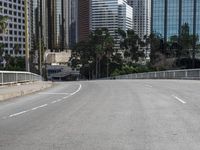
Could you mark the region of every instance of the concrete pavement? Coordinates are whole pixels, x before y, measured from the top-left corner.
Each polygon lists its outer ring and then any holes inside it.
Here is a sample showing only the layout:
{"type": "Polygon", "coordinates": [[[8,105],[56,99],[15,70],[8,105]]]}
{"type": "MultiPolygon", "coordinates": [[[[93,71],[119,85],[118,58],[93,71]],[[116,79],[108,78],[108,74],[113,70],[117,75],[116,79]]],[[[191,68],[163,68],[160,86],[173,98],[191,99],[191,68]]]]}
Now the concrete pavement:
{"type": "Polygon", "coordinates": [[[50,87],[52,86],[52,82],[48,82],[39,81],[35,82],[30,82],[17,84],[11,85],[0,86],[0,101],[2,101],[16,97],[25,95],[33,93],[50,87]]]}
{"type": "Polygon", "coordinates": [[[42,92],[17,98],[13,101],[9,101],[0,103],[0,149],[3,150],[88,150],[189,150],[200,150],[200,104],[199,97],[200,81],[194,81],[158,80],[123,80],[119,81],[115,81],[102,81],[78,82],[56,83],[55,86],[42,92]]]}

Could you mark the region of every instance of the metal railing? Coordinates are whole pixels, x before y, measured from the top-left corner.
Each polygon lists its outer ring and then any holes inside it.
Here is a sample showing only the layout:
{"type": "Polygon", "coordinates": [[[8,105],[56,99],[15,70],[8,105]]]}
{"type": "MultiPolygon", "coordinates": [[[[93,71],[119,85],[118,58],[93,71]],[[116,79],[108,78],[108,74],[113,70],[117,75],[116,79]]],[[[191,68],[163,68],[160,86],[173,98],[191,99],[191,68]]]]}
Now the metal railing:
{"type": "Polygon", "coordinates": [[[123,75],[113,77],[105,78],[108,79],[179,79],[196,80],[200,80],[200,69],[187,69],[185,70],[175,70],[163,71],[153,72],[139,73],[123,75]]]}
{"type": "Polygon", "coordinates": [[[24,72],[12,71],[0,71],[0,85],[11,84],[19,83],[28,82],[41,81],[42,79],[42,77],[36,74],[28,72],[24,72]]]}

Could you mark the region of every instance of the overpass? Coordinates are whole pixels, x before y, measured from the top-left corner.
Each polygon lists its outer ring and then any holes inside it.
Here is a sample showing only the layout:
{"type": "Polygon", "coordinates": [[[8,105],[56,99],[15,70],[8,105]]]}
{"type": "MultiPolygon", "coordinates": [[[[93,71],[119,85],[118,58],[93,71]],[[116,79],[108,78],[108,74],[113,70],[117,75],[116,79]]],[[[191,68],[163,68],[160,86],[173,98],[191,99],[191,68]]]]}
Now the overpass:
{"type": "Polygon", "coordinates": [[[6,101],[0,103],[0,150],[9,150],[13,149],[18,150],[26,149],[43,150],[85,150],[111,150],[115,149],[120,150],[167,150],[171,149],[176,150],[199,150],[200,146],[199,142],[200,136],[199,130],[200,118],[200,105],[199,96],[200,82],[196,80],[155,80],[149,79],[143,80],[139,79],[131,80],[130,79],[120,80],[114,80],[83,81],[77,82],[55,82],[53,87],[40,92],[6,101]]]}

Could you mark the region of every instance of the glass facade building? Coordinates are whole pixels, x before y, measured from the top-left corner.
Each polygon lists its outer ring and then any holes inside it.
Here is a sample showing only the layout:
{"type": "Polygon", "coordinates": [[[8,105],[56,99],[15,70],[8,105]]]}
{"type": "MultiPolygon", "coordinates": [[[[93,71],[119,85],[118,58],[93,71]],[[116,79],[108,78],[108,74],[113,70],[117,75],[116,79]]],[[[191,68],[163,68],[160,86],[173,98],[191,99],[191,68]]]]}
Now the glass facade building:
{"type": "Polygon", "coordinates": [[[48,0],[47,4],[48,10],[48,48],[52,50],[59,51],[61,51],[67,48],[68,46],[68,0],[48,0]]]}
{"type": "Polygon", "coordinates": [[[152,12],[151,31],[157,33],[158,33],[162,35],[165,41],[167,41],[170,37],[175,35],[179,35],[181,30],[181,26],[186,23],[188,23],[190,28],[190,34],[196,35],[200,35],[200,1],[198,0],[152,0],[152,12]]]}
{"type": "Polygon", "coordinates": [[[31,39],[32,49],[35,50],[39,42],[38,40],[41,39],[43,40],[43,43],[45,47],[48,47],[48,30],[47,26],[48,22],[47,11],[47,2],[43,0],[30,0],[32,1],[31,10],[31,39]],[[40,30],[41,30],[39,33],[39,27],[41,21],[41,25],[40,30]],[[40,34],[40,38],[39,36],[40,34]]]}
{"type": "Polygon", "coordinates": [[[78,0],[69,0],[69,23],[68,21],[69,25],[69,47],[73,47],[78,41],[78,0]]]}
{"type": "Polygon", "coordinates": [[[117,36],[116,32],[118,28],[120,28],[124,30],[132,29],[133,27],[132,7],[127,4],[127,0],[91,0],[90,11],[90,30],[94,31],[95,29],[100,28],[107,28],[112,36],[113,36],[115,40],[117,40],[117,36]]]}

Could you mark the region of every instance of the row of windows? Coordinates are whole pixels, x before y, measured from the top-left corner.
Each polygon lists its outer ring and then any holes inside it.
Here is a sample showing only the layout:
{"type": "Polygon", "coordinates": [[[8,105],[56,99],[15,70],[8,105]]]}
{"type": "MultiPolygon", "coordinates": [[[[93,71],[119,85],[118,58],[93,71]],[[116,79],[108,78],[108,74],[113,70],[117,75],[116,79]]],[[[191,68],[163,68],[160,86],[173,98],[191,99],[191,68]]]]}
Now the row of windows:
{"type": "MultiPolygon", "coordinates": [[[[14,50],[6,50],[4,51],[6,55],[7,54],[13,55],[14,54],[14,50]]],[[[19,55],[25,54],[25,51],[24,50],[20,50],[19,53],[19,55]]]]}
{"type": "Polygon", "coordinates": [[[25,17],[25,14],[20,12],[17,13],[16,11],[4,9],[3,13],[5,14],[17,16],[22,17],[20,16],[25,17]]]}
{"type": "MultiPolygon", "coordinates": [[[[4,46],[5,49],[10,48],[10,49],[14,49],[15,44],[12,43],[8,44],[10,43],[5,43],[4,46]]],[[[22,49],[20,48],[25,48],[25,44],[18,44],[19,48],[22,49]]]]}
{"type": "Polygon", "coordinates": [[[20,25],[11,23],[9,23],[9,28],[12,28],[17,29],[18,26],[18,29],[22,29],[25,30],[25,26],[24,25],[20,25]]]}
{"type": "Polygon", "coordinates": [[[0,6],[3,6],[6,8],[8,8],[18,10],[23,10],[24,12],[24,7],[11,4],[5,3],[4,2],[4,6],[2,3],[3,2],[0,2],[0,6]]]}
{"type": "MultiPolygon", "coordinates": [[[[11,41],[18,42],[25,42],[25,38],[19,37],[8,37],[3,39],[6,41],[10,40],[9,41],[9,42],[13,42],[11,41]]],[[[4,38],[0,37],[0,41],[4,40],[2,39],[4,38]]]]}
{"type": "MultiPolygon", "coordinates": [[[[9,2],[13,3],[20,4],[24,5],[24,1],[22,0],[9,0],[9,2]]],[[[3,2],[0,2],[0,6],[5,5],[3,6],[7,7],[8,6],[8,2],[4,2],[4,5],[3,3],[3,2]]],[[[16,6],[15,4],[14,6],[16,6]]],[[[10,8],[10,5],[9,6],[10,8]]]]}

